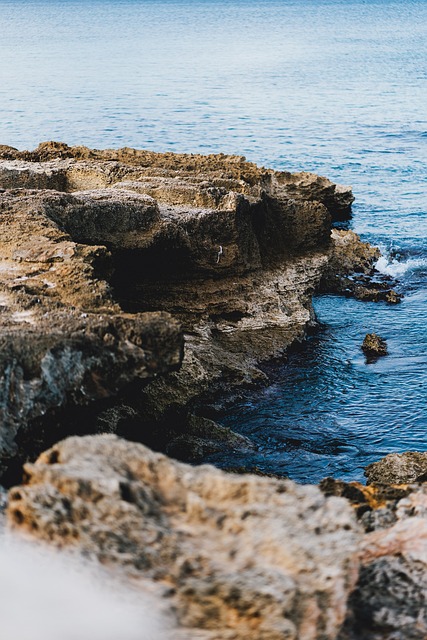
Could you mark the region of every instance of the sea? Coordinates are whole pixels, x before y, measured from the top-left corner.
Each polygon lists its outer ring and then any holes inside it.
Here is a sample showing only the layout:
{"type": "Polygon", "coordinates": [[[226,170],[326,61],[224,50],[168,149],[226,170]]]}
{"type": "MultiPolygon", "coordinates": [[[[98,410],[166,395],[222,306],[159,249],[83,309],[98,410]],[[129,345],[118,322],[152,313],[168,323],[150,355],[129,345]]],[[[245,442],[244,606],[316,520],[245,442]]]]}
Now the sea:
{"type": "Polygon", "coordinates": [[[98,148],[136,147],[162,151],[203,153],[220,152],[244,155],[247,159],[278,170],[310,170],[352,187],[356,198],[350,227],[384,252],[377,266],[382,273],[397,278],[404,297],[402,304],[368,303],[331,295],[319,296],[313,301],[320,327],[284,361],[271,367],[270,384],[246,392],[216,416],[221,423],[255,440],[257,453],[218,455],[207,459],[221,467],[252,465],[267,473],[283,474],[301,482],[316,482],[326,476],[361,481],[366,465],[391,452],[427,449],[427,0],[0,0],[0,143],[31,150],[41,141],[55,140],[98,148]],[[360,347],[365,334],[374,330],[387,340],[389,355],[367,364],[360,347]]]}

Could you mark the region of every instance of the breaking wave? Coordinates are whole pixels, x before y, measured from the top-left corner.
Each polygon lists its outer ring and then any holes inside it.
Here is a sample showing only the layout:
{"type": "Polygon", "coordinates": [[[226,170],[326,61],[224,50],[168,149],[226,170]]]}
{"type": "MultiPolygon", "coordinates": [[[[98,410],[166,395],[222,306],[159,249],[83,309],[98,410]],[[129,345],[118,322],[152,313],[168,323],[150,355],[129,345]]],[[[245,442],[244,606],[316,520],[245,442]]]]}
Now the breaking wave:
{"type": "Polygon", "coordinates": [[[375,268],[384,275],[387,275],[397,279],[403,277],[408,272],[427,267],[427,258],[410,258],[400,261],[397,259],[386,255],[382,255],[375,264],[375,268]]]}

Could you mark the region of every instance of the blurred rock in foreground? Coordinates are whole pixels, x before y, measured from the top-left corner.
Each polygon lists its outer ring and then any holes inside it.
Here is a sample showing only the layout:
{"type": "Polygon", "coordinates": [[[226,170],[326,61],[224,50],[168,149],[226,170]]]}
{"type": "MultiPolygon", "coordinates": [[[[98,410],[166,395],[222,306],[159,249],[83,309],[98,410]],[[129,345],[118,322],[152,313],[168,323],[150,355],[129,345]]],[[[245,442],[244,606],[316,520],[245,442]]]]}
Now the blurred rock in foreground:
{"type": "Polygon", "coordinates": [[[357,544],[360,533],[350,506],[341,498],[325,498],[315,486],[299,486],[289,481],[227,474],[210,466],[190,467],[154,453],[141,445],[105,435],[66,439],[43,454],[36,463],[26,465],[27,485],[11,489],[8,516],[10,527],[62,547],[73,547],[97,556],[104,563],[114,563],[170,587],[170,600],[181,626],[209,631],[205,638],[219,640],[284,640],[335,639],[345,617],[347,599],[357,579],[357,544]]]}

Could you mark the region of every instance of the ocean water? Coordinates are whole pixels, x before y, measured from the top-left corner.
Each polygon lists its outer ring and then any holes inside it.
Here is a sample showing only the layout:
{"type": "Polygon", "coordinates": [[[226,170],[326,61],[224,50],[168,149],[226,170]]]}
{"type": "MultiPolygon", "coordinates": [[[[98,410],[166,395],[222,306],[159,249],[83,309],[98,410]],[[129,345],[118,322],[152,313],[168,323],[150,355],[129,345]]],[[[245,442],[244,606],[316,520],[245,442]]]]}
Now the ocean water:
{"type": "MultiPolygon", "coordinates": [[[[16,0],[0,0],[0,143],[32,149],[42,140],[54,139],[98,148],[128,146],[164,151],[241,153],[250,160],[279,169],[314,171],[351,186],[357,198],[351,227],[384,250],[379,269],[399,278],[405,301],[394,307],[329,296],[320,297],[314,302],[321,329],[274,374],[271,386],[249,393],[219,417],[223,423],[255,439],[260,449],[251,462],[268,471],[285,473],[302,482],[316,481],[327,475],[360,480],[365,465],[391,451],[427,450],[427,6],[425,0],[16,0]],[[390,356],[367,365],[360,348],[365,332],[375,330],[388,340],[390,356]]],[[[219,465],[240,464],[238,457],[210,459],[219,465]]]]}

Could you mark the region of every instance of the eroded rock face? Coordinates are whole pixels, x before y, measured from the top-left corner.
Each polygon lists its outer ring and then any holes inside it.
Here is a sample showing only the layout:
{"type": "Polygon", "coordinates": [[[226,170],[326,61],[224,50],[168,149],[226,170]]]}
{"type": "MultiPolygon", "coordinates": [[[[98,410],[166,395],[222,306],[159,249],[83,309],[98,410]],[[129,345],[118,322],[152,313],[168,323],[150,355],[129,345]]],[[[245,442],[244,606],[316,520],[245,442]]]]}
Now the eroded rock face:
{"type": "Polygon", "coordinates": [[[3,395],[8,455],[12,455],[15,432],[38,416],[49,415],[49,411],[113,395],[135,380],[153,380],[135,393],[134,409],[142,421],[159,420],[174,408],[185,407],[204,394],[266,378],[257,366],[260,361],[282,354],[293,341],[302,339],[313,318],[311,298],[325,272],[340,268],[346,275],[362,264],[366,271],[377,255],[351,232],[336,232],[331,240],[331,220],[348,216],[353,198],[351,190],[309,173],[292,174],[260,168],[241,157],[218,155],[159,154],[129,149],[99,151],[46,142],[32,152],[20,152],[9,147],[0,147],[0,300],[4,329],[0,323],[0,338],[5,346],[4,372],[13,369],[11,385],[6,373],[3,395]],[[177,371],[182,352],[177,326],[165,313],[171,313],[185,331],[185,351],[181,369],[177,371]],[[39,373],[43,358],[55,353],[47,377],[39,373]],[[148,340],[156,357],[146,356],[144,346],[148,340]],[[61,355],[67,344],[72,356],[66,361],[61,355]],[[92,392],[87,389],[86,379],[91,378],[92,392]],[[62,392],[47,394],[48,386],[62,392]],[[160,332],[158,344],[154,347],[156,330],[160,332]],[[144,312],[160,314],[141,317],[144,312]],[[140,361],[147,358],[145,370],[140,361]]]}
{"type": "Polygon", "coordinates": [[[69,545],[94,554],[104,562],[116,563],[171,586],[170,599],[181,625],[206,630],[206,638],[218,640],[326,640],[335,638],[345,616],[347,598],[357,579],[357,542],[360,534],[351,509],[341,498],[324,498],[316,487],[299,486],[289,481],[227,474],[208,466],[194,468],[175,462],[140,445],[106,435],[67,439],[43,454],[35,464],[26,465],[27,484],[10,492],[8,518],[11,527],[60,546],[69,545]]]}
{"type": "MultiPolygon", "coordinates": [[[[161,312],[125,314],[111,297],[111,288],[103,277],[111,271],[110,256],[105,246],[79,244],[54,221],[69,206],[82,207],[81,202],[72,196],[50,191],[10,190],[0,194],[0,472],[5,472],[9,462],[17,453],[15,439],[19,431],[31,429],[32,422],[61,407],[83,405],[113,396],[122,388],[137,379],[146,379],[179,366],[182,356],[182,337],[178,323],[168,314],[161,312]]],[[[99,215],[94,198],[95,218],[99,215]]],[[[129,224],[122,216],[120,224],[129,224]]],[[[144,202],[141,211],[145,214],[145,199],[144,202]]]]}

